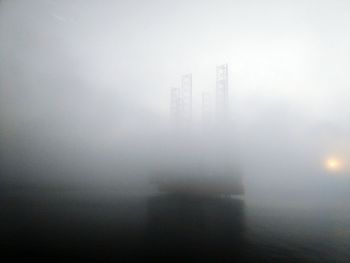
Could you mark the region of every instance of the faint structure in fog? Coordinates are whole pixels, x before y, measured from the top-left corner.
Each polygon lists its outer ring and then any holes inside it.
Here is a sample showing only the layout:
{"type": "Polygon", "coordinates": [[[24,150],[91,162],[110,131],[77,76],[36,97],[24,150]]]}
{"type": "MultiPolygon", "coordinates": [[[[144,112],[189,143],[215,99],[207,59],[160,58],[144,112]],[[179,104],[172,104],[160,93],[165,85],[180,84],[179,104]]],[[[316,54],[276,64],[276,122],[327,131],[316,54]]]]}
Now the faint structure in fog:
{"type": "Polygon", "coordinates": [[[176,121],[180,118],[181,112],[181,103],[182,105],[181,98],[180,89],[178,88],[172,87],[171,90],[171,118],[175,121],[176,121]]]}
{"type": "Polygon", "coordinates": [[[211,119],[211,100],[210,93],[208,91],[204,91],[203,93],[202,91],[202,121],[205,123],[209,122],[211,119]]]}
{"type": "Polygon", "coordinates": [[[183,116],[185,120],[190,121],[192,118],[192,74],[187,74],[182,76],[182,87],[181,85],[182,104],[183,116]]]}
{"type": "Polygon", "coordinates": [[[171,88],[171,117],[176,121],[183,121],[190,122],[192,119],[192,74],[187,74],[182,76],[181,88],[171,88]]]}
{"type": "Polygon", "coordinates": [[[229,117],[228,82],[228,66],[226,64],[216,67],[216,119],[220,122],[215,124],[210,121],[211,117],[211,98],[209,92],[203,92],[202,97],[202,120],[204,124],[199,136],[191,131],[198,127],[185,125],[191,123],[192,117],[192,74],[182,75],[181,88],[171,88],[171,116],[175,122],[174,139],[175,147],[171,153],[171,159],[176,162],[176,166],[166,169],[152,178],[152,182],[156,184],[159,191],[163,192],[189,195],[224,196],[240,195],[244,194],[244,190],[242,182],[242,177],[235,165],[230,145],[232,133],[230,132],[229,117]],[[185,126],[187,129],[180,129],[185,126]]]}
{"type": "MultiPolygon", "coordinates": [[[[171,115],[172,119],[178,121],[182,121],[190,123],[192,119],[192,74],[187,74],[182,76],[181,83],[181,87],[179,88],[171,87],[171,115]]],[[[215,106],[217,120],[227,120],[229,113],[229,105],[228,82],[228,64],[224,64],[216,67],[216,102],[215,106]]],[[[212,109],[210,93],[206,91],[202,93],[202,120],[207,121],[211,119],[211,111],[212,109]]]]}
{"type": "Polygon", "coordinates": [[[228,89],[228,64],[224,64],[216,67],[216,112],[217,118],[222,119],[224,119],[228,117],[229,108],[228,89]]]}

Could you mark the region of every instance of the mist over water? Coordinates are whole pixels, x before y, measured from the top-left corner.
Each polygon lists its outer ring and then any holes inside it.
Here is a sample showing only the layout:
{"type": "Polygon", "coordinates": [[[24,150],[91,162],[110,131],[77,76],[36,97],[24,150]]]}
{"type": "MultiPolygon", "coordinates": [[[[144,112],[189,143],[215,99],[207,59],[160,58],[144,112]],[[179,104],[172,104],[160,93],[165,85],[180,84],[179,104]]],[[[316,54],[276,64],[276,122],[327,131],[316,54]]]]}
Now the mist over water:
{"type": "Polygon", "coordinates": [[[0,4],[0,192],[3,215],[0,243],[19,258],[51,257],[61,250],[60,259],[65,260],[69,258],[114,260],[121,254],[127,261],[136,253],[140,258],[154,260],[168,258],[211,261],[294,262],[347,262],[350,258],[350,175],[349,76],[350,62],[348,25],[350,5],[345,1],[173,1],[60,1],[38,0],[32,1],[2,0],[0,4]],[[228,198],[161,193],[154,179],[168,174],[177,179],[224,176],[230,173],[242,177],[244,195],[228,198]],[[170,87],[181,87],[181,77],[192,73],[192,121],[181,123],[173,119],[171,114],[170,87]],[[229,108],[227,116],[216,115],[216,67],[228,64],[228,88],[229,108]],[[207,109],[203,105],[203,94],[207,95],[207,109]]]}

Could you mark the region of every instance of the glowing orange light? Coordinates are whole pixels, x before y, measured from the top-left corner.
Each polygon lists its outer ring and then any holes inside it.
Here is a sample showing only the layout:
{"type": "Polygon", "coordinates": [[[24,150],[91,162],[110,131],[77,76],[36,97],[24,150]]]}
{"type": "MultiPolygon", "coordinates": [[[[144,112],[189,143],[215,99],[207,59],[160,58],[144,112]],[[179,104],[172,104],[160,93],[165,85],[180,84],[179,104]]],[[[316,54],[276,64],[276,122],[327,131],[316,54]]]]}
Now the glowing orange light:
{"type": "Polygon", "coordinates": [[[341,170],[342,166],[342,163],[340,159],[336,158],[328,158],[326,161],[326,168],[331,171],[337,171],[341,170]]]}

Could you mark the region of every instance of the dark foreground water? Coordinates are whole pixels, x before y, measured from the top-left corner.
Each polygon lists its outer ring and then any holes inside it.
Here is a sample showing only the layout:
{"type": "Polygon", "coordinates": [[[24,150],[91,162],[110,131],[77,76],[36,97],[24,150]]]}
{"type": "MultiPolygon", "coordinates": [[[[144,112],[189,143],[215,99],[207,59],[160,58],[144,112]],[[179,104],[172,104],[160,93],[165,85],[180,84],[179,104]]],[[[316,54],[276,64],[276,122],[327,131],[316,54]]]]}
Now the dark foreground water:
{"type": "Polygon", "coordinates": [[[31,260],[50,262],[54,261],[65,262],[122,262],[129,261],[138,262],[153,261],[239,262],[350,262],[350,211],[344,207],[331,206],[327,208],[270,206],[262,205],[253,205],[242,200],[228,199],[192,198],[172,195],[132,196],[121,195],[112,191],[103,192],[93,191],[59,191],[55,192],[31,191],[1,192],[1,215],[0,236],[1,258],[7,260],[1,262],[14,262],[19,259],[24,262],[31,260]]]}

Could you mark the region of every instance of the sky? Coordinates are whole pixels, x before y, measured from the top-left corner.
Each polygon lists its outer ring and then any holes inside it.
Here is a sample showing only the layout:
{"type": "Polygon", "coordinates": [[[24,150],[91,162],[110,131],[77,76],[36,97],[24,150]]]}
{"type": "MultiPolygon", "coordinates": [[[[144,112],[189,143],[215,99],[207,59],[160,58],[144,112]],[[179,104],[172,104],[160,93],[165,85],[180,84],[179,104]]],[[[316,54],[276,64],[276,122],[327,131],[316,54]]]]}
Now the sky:
{"type": "MultiPolygon", "coordinates": [[[[99,161],[96,170],[104,166],[113,150],[117,156],[124,156],[131,163],[148,161],[143,155],[150,137],[154,138],[162,134],[162,128],[169,120],[170,87],[179,87],[182,74],[193,73],[194,119],[200,123],[201,95],[204,90],[215,94],[215,66],[227,63],[229,68],[230,104],[231,116],[244,166],[250,175],[262,169],[268,174],[314,174],[326,157],[337,156],[349,161],[350,107],[348,101],[350,94],[348,73],[350,69],[349,1],[249,1],[107,1],[1,0],[0,5],[0,117],[3,151],[2,163],[8,163],[12,156],[41,156],[57,151],[55,161],[47,158],[48,167],[58,159],[65,165],[70,159],[58,149],[64,148],[72,155],[99,161]],[[35,147],[35,154],[30,154],[35,147]]],[[[123,172],[134,171],[130,164],[123,172]]]]}

